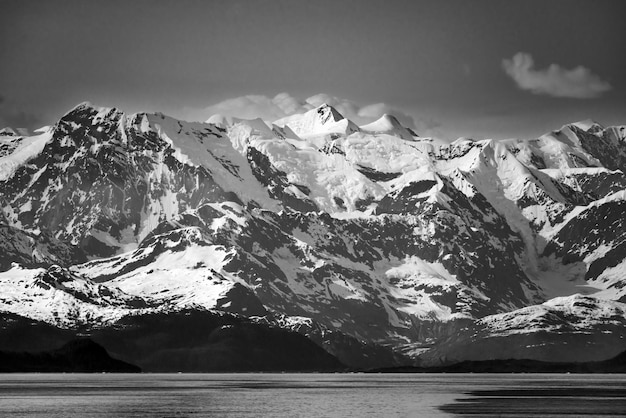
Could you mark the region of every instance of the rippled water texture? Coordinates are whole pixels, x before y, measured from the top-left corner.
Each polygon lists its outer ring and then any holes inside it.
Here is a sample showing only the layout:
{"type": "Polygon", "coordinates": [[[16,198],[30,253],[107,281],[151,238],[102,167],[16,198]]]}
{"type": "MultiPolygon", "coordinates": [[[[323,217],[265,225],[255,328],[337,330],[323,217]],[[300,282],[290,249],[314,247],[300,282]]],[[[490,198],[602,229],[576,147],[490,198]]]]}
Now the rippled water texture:
{"type": "Polygon", "coordinates": [[[481,416],[623,416],[626,412],[626,376],[616,375],[496,375],[474,374],[244,374],[142,374],[138,375],[40,374],[0,374],[0,416],[27,417],[253,417],[261,416],[290,417],[399,416],[403,417],[456,416],[468,415],[481,416]]]}

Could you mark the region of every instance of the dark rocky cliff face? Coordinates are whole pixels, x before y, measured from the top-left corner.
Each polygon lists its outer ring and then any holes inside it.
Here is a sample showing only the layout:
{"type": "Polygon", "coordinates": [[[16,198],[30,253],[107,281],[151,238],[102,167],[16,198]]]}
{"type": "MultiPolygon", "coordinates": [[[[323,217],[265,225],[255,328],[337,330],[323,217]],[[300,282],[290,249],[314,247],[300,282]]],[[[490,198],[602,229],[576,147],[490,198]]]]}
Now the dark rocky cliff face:
{"type": "MultiPolygon", "coordinates": [[[[209,170],[182,163],[173,156],[174,150],[156,131],[142,127],[146,115],[138,114],[129,120],[120,112],[113,109],[104,115],[89,106],[79,106],[59,120],[51,139],[40,154],[18,169],[13,177],[2,184],[4,201],[8,203],[4,210],[11,222],[25,229],[41,230],[76,246],[90,257],[108,257],[119,251],[122,243],[135,242],[148,232],[142,222],[153,217],[157,223],[206,202],[238,201],[236,196],[221,189],[213,180],[209,170]]],[[[209,141],[221,135],[220,131],[208,129],[198,134],[209,141]]]]}

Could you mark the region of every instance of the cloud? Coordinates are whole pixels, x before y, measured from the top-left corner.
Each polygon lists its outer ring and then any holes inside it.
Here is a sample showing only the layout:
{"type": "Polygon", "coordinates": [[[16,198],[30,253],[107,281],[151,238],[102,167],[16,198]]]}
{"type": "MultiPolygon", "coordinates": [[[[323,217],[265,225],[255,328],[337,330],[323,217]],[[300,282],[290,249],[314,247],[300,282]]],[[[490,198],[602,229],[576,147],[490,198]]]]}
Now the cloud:
{"type": "Polygon", "coordinates": [[[41,127],[42,122],[39,116],[35,114],[19,108],[20,106],[0,94],[0,129],[5,127],[18,128],[25,128],[29,130],[36,129],[41,127]]]}
{"type": "Polygon", "coordinates": [[[502,63],[504,70],[516,83],[520,89],[528,90],[535,94],[546,95],[554,97],[587,99],[598,97],[611,89],[611,85],[585,67],[579,66],[570,70],[565,69],[556,64],[551,64],[548,68],[541,70],[534,69],[534,60],[530,54],[519,52],[511,59],[504,59],[502,63]]]}
{"type": "Polygon", "coordinates": [[[41,127],[41,121],[39,117],[31,113],[26,112],[21,110],[15,110],[10,112],[1,114],[0,119],[3,125],[14,128],[20,128],[35,129],[41,127]]]}
{"type": "Polygon", "coordinates": [[[273,98],[260,95],[250,95],[228,99],[207,108],[201,112],[205,115],[205,119],[212,115],[217,114],[245,119],[252,119],[259,118],[270,121],[282,118],[300,108],[301,104],[291,97],[287,95],[280,94],[273,98]]]}
{"type": "Polygon", "coordinates": [[[301,101],[287,93],[281,93],[272,98],[261,95],[249,95],[225,100],[202,110],[189,110],[188,115],[194,115],[195,119],[204,120],[215,114],[226,116],[248,119],[260,118],[266,121],[271,122],[293,114],[306,112],[325,103],[333,107],[345,117],[360,125],[369,123],[379,118],[385,113],[392,114],[404,125],[412,129],[422,130],[434,128],[439,125],[430,120],[423,121],[396,107],[381,103],[362,105],[351,100],[340,98],[326,94],[317,94],[301,101]]]}

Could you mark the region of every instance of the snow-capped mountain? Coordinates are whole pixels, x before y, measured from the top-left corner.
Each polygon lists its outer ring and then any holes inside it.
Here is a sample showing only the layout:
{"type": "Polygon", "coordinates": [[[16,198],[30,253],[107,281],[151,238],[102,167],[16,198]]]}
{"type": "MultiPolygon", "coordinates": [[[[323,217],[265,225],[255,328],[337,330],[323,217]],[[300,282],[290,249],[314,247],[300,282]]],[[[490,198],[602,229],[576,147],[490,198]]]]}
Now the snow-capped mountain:
{"type": "Polygon", "coordinates": [[[361,126],[361,130],[373,134],[388,134],[406,140],[412,140],[418,135],[410,129],[403,126],[394,115],[385,114],[377,120],[368,124],[361,126]]]}
{"type": "Polygon", "coordinates": [[[623,351],[626,335],[626,304],[577,294],[571,296],[554,298],[542,304],[531,306],[507,313],[487,316],[459,330],[455,334],[441,340],[419,360],[426,364],[452,363],[464,360],[479,360],[519,358],[548,361],[575,362],[596,361],[613,357],[623,351]]]}
{"type": "Polygon", "coordinates": [[[595,122],[574,123],[534,140],[480,141],[461,139],[443,146],[421,138],[390,115],[360,127],[327,104],[277,121],[245,120],[216,115],[204,123],[189,123],[158,114],[132,114],[83,103],[65,114],[57,124],[27,136],[4,130],[0,137],[0,232],[2,239],[0,311],[68,329],[114,328],[123,318],[188,310],[226,312],[261,323],[297,331],[338,354],[338,340],[349,341],[353,352],[377,344],[426,362],[463,358],[454,349],[463,341],[512,341],[519,335],[531,336],[550,358],[561,340],[553,335],[557,326],[592,333],[611,322],[610,352],[624,350],[616,333],[626,305],[626,232],[623,213],[626,197],[626,133],[623,127],[604,128],[595,122]],[[563,315],[553,313],[569,303],[587,308],[563,315]],[[333,335],[333,344],[323,335],[333,335]]]}
{"type": "Polygon", "coordinates": [[[274,122],[275,125],[281,127],[287,127],[299,136],[314,137],[322,135],[345,135],[359,131],[359,127],[351,121],[345,118],[335,109],[331,106],[324,104],[316,108],[310,110],[303,114],[297,114],[280,119],[274,122]]]}

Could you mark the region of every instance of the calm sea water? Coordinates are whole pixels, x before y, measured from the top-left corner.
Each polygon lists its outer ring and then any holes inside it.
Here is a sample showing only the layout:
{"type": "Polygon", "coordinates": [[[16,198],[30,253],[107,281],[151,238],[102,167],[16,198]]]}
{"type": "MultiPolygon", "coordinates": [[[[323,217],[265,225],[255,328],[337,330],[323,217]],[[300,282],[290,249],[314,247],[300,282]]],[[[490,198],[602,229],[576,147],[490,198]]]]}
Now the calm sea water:
{"type": "Polygon", "coordinates": [[[125,375],[121,374],[0,374],[0,417],[314,417],[385,417],[476,416],[626,416],[626,376],[610,375],[419,374],[157,374],[125,375]]]}

